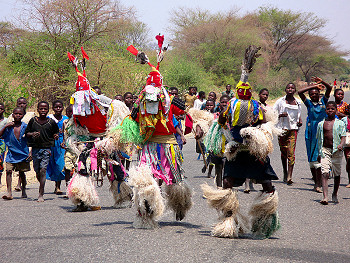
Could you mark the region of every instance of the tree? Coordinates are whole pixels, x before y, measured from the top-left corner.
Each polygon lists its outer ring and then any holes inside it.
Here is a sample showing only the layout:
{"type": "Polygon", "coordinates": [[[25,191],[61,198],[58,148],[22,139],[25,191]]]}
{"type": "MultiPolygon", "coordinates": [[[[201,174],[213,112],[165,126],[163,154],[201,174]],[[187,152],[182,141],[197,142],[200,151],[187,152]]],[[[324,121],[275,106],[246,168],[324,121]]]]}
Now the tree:
{"type": "Polygon", "coordinates": [[[296,12],[289,10],[282,10],[272,7],[260,7],[258,11],[258,15],[260,22],[258,26],[262,28],[261,33],[262,37],[269,43],[270,62],[271,66],[277,70],[281,68],[281,63],[287,51],[292,48],[310,34],[317,34],[321,28],[325,26],[326,22],[323,18],[322,20],[312,13],[306,13],[296,12]]]}
{"type": "MultiPolygon", "coordinates": [[[[33,95],[37,98],[44,98],[51,100],[57,97],[66,98],[72,93],[76,75],[66,56],[68,51],[80,57],[80,47],[84,46],[88,53],[97,53],[93,49],[99,49],[104,54],[103,50],[115,51],[114,59],[118,61],[119,54],[115,50],[125,50],[125,46],[130,42],[137,43],[145,41],[147,29],[145,25],[135,19],[135,12],[133,8],[123,7],[118,1],[108,0],[24,0],[27,4],[21,16],[22,25],[25,29],[25,33],[18,37],[12,49],[11,61],[15,71],[23,76],[27,85],[33,89],[33,95]]],[[[107,59],[96,60],[99,64],[98,70],[93,72],[89,75],[99,83],[104,83],[103,77],[108,78],[102,71],[108,68],[106,64],[111,57],[107,55],[107,59]]],[[[126,54],[126,50],[120,54],[126,54]]]]}
{"type": "Polygon", "coordinates": [[[305,79],[305,81],[310,82],[311,77],[314,75],[320,75],[328,73],[337,73],[345,61],[340,57],[347,55],[345,52],[339,52],[336,48],[332,46],[332,42],[327,39],[323,37],[311,35],[305,35],[302,40],[298,42],[298,45],[295,45],[291,48],[286,53],[290,58],[299,68],[303,75],[305,79]]]}

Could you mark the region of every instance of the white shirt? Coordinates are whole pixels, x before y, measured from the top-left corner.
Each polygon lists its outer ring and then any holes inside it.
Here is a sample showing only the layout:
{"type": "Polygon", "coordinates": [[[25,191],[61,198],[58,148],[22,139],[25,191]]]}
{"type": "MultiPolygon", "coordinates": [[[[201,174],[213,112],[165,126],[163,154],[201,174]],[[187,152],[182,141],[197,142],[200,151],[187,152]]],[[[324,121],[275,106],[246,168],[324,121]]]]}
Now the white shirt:
{"type": "Polygon", "coordinates": [[[296,104],[297,105],[292,105],[287,103],[286,100],[286,96],[284,96],[276,101],[273,108],[279,114],[286,113],[289,115],[286,117],[280,117],[276,126],[278,128],[284,129],[287,130],[298,130],[298,128],[297,124],[299,121],[301,113],[301,101],[296,99],[295,98],[296,104]]]}
{"type": "Polygon", "coordinates": [[[204,98],[203,101],[202,101],[198,99],[197,98],[194,102],[194,104],[193,108],[198,109],[200,110],[202,106],[206,101],[204,98]]]}

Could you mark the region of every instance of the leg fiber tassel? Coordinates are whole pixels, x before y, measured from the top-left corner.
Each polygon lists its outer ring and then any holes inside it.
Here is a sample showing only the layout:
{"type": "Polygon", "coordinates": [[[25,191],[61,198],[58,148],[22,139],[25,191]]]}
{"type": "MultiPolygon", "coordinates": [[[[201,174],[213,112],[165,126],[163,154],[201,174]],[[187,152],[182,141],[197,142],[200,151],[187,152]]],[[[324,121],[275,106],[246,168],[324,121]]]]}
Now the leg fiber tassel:
{"type": "Polygon", "coordinates": [[[214,189],[206,184],[202,184],[201,186],[203,193],[203,197],[207,199],[209,206],[216,209],[221,215],[219,218],[220,222],[213,227],[212,232],[212,236],[233,238],[250,232],[249,220],[239,212],[239,203],[237,197],[237,193],[231,189],[214,189]]]}
{"type": "Polygon", "coordinates": [[[177,184],[167,185],[165,189],[167,196],[167,207],[171,209],[175,212],[176,218],[177,221],[181,221],[185,216],[187,212],[192,206],[192,202],[191,198],[192,196],[192,192],[188,185],[183,181],[177,184]]]}
{"type": "Polygon", "coordinates": [[[115,180],[111,183],[110,187],[110,191],[112,192],[115,203],[114,202],[114,207],[117,208],[122,208],[131,207],[132,203],[132,194],[133,194],[132,190],[129,185],[125,182],[124,181],[120,182],[119,182],[115,180]]]}
{"type": "Polygon", "coordinates": [[[253,204],[249,212],[251,216],[252,228],[252,233],[256,236],[262,238],[269,238],[273,234],[280,228],[280,224],[278,215],[277,211],[278,203],[278,194],[276,190],[274,193],[268,193],[264,192],[260,193],[255,199],[253,204]]]}
{"type": "Polygon", "coordinates": [[[96,191],[90,176],[83,176],[76,173],[69,182],[67,191],[67,195],[74,205],[79,205],[83,202],[86,206],[90,207],[94,207],[99,206],[99,198],[96,191]]]}
{"type": "Polygon", "coordinates": [[[163,214],[164,210],[164,203],[163,199],[161,195],[160,189],[157,183],[153,178],[151,169],[147,166],[143,165],[136,168],[130,169],[129,176],[129,183],[133,188],[133,200],[137,210],[136,218],[133,224],[134,228],[141,228],[152,229],[158,227],[158,223],[154,220],[159,217],[163,214]]]}

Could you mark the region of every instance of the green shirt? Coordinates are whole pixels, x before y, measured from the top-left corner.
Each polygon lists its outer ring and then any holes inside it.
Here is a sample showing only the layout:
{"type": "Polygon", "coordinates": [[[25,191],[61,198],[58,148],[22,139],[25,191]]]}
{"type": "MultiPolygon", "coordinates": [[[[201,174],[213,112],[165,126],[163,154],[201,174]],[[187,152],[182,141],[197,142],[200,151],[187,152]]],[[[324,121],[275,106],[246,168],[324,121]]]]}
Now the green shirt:
{"type": "MultiPolygon", "coordinates": [[[[341,138],[346,136],[346,127],[343,121],[339,120],[340,119],[335,119],[333,126],[333,149],[332,154],[336,152],[338,150],[338,146],[341,142],[341,138]]],[[[324,120],[318,123],[316,136],[318,144],[319,154],[322,157],[324,157],[322,150],[324,138],[323,130],[324,120]]]]}

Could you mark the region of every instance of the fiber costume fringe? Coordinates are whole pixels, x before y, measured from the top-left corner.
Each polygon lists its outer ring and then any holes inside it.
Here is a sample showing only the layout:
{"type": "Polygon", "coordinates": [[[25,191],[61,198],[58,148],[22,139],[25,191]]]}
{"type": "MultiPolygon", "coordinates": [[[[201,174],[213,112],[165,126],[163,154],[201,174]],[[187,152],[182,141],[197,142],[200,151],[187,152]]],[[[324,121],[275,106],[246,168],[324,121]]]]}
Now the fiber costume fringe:
{"type": "Polygon", "coordinates": [[[99,205],[99,198],[96,191],[90,176],[84,176],[77,173],[75,173],[69,183],[67,192],[68,196],[74,205],[79,205],[82,203],[87,206],[90,207],[94,207],[99,205]]]}
{"type": "Polygon", "coordinates": [[[209,129],[212,125],[214,120],[214,115],[206,111],[200,110],[194,108],[190,108],[188,112],[192,118],[193,122],[193,127],[195,131],[195,129],[198,124],[203,131],[204,135],[205,135],[208,133],[209,129]]]}
{"type": "Polygon", "coordinates": [[[133,188],[133,201],[137,209],[137,212],[135,220],[133,224],[134,228],[140,228],[151,229],[159,226],[155,220],[160,217],[163,213],[165,208],[163,198],[159,187],[157,183],[154,179],[152,175],[152,170],[148,167],[144,165],[135,168],[131,168],[129,174],[129,183],[133,188]]]}
{"type": "Polygon", "coordinates": [[[185,216],[192,206],[192,202],[191,198],[192,196],[192,192],[188,185],[183,181],[179,183],[166,186],[165,190],[166,194],[166,199],[167,201],[166,206],[175,212],[176,218],[177,221],[181,221],[185,216]]]}
{"type": "Polygon", "coordinates": [[[276,190],[272,193],[267,193],[263,192],[259,193],[257,197],[254,199],[254,203],[250,209],[249,214],[252,218],[252,232],[255,236],[263,238],[268,238],[274,234],[280,227],[279,217],[277,212],[278,202],[278,194],[276,190]]]}
{"type": "Polygon", "coordinates": [[[69,198],[77,207],[74,211],[79,212],[86,211],[89,207],[93,210],[98,210],[100,209],[98,196],[90,175],[91,173],[90,167],[91,163],[90,158],[90,152],[93,146],[94,145],[90,143],[79,155],[78,167],[77,171],[69,182],[67,190],[67,194],[69,198]]]}
{"type": "Polygon", "coordinates": [[[206,184],[202,184],[201,186],[203,193],[203,197],[207,199],[209,206],[217,210],[220,214],[219,219],[220,221],[213,227],[212,232],[212,236],[221,237],[226,237],[230,238],[237,237],[244,234],[250,233],[250,227],[248,219],[240,213],[239,204],[237,197],[237,192],[230,189],[214,189],[206,184]]]}
{"type": "Polygon", "coordinates": [[[119,182],[115,180],[113,180],[110,185],[110,191],[112,192],[115,203],[114,202],[114,207],[117,208],[123,208],[130,207],[132,206],[132,202],[133,191],[127,183],[123,181],[119,182]]]}

